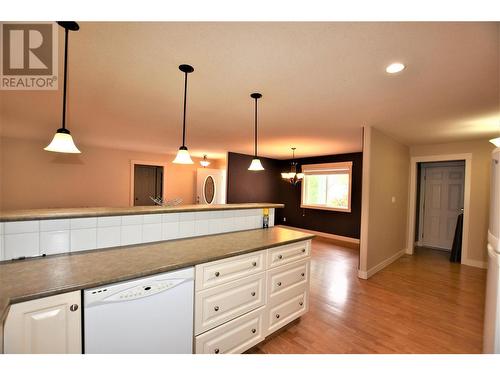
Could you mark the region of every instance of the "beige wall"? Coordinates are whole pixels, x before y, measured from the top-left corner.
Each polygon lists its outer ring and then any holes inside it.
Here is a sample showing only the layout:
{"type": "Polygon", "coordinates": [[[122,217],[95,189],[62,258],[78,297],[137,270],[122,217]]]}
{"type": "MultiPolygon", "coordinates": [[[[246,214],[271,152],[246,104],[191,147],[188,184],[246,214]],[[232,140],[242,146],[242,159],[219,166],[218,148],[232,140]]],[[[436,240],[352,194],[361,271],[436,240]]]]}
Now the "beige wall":
{"type": "MultiPolygon", "coordinates": [[[[196,170],[199,166],[199,159],[193,158],[195,165],[176,165],[171,163],[175,155],[149,153],[81,146],[82,154],[78,155],[50,153],[43,150],[47,143],[34,140],[7,138],[0,138],[0,209],[48,208],[98,206],[128,206],[130,190],[130,160],[151,161],[168,163],[166,170],[166,184],[165,191],[167,200],[180,196],[185,204],[195,203],[196,170]]],[[[210,167],[218,168],[218,164],[215,160],[210,167]]]]}
{"type": "Polygon", "coordinates": [[[382,263],[398,255],[406,248],[408,209],[409,153],[409,148],[374,128],[365,128],[363,163],[362,219],[361,238],[361,248],[360,269],[365,275],[382,263]],[[391,202],[394,196],[395,202],[391,202]]]}
{"type": "Polygon", "coordinates": [[[486,250],[489,208],[489,183],[491,151],[495,148],[487,139],[484,140],[442,144],[414,146],[410,147],[410,154],[412,157],[417,156],[431,156],[438,155],[472,153],[471,168],[471,181],[470,212],[469,221],[470,225],[468,245],[468,253],[469,259],[483,262],[487,262],[487,254],[486,250]]]}

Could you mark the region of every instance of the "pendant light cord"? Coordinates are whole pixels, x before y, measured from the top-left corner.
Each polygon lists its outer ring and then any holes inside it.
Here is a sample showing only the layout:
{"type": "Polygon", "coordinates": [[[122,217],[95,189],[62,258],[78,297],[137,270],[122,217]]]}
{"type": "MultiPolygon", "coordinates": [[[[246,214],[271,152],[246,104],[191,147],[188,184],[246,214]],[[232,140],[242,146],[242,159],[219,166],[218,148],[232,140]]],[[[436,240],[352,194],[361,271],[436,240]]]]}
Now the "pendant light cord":
{"type": "Polygon", "coordinates": [[[257,118],[258,114],[257,109],[257,102],[258,98],[255,98],[255,148],[254,146],[255,154],[255,158],[257,158],[257,124],[257,118]]]}
{"type": "Polygon", "coordinates": [[[186,72],[185,71],[185,76],[184,95],[184,104],[183,123],[183,130],[182,143],[182,147],[185,147],[185,143],[186,125],[186,109],[187,91],[187,77],[188,73],[186,72]]]}
{"type": "Polygon", "coordinates": [[[62,128],[65,129],[66,109],[66,102],[67,80],[67,70],[68,48],[68,28],[65,28],[65,43],[64,64],[64,73],[63,94],[63,105],[62,124],[62,128]]]}

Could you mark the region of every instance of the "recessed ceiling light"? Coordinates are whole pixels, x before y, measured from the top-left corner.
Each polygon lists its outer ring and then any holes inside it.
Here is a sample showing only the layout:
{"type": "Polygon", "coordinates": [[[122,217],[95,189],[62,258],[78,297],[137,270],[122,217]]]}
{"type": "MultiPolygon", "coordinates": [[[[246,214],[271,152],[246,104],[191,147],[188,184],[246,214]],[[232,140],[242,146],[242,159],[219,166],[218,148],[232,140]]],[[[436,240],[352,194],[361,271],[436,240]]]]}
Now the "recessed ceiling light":
{"type": "Polygon", "coordinates": [[[386,72],[392,74],[400,72],[405,69],[405,65],[401,63],[397,62],[391,64],[386,67],[386,72]]]}

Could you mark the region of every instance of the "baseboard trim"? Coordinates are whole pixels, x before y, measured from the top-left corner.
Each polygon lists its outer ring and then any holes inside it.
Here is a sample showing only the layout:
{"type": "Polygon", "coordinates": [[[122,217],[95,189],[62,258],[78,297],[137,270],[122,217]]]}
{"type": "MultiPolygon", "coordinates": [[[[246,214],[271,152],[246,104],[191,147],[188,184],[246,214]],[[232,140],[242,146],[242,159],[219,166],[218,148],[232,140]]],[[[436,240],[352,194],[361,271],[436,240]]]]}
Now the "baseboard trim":
{"type": "Polygon", "coordinates": [[[462,259],[462,260],[461,264],[474,267],[485,269],[487,269],[488,264],[487,262],[469,259],[462,259]]]}
{"type": "Polygon", "coordinates": [[[390,257],[384,260],[378,264],[368,270],[369,271],[358,270],[358,277],[362,279],[367,279],[369,278],[401,257],[406,254],[407,249],[402,249],[390,257]]]}
{"type": "Polygon", "coordinates": [[[355,244],[359,244],[360,240],[359,239],[328,233],[317,231],[306,229],[290,226],[279,224],[280,225],[275,225],[277,226],[289,229],[291,229],[308,233],[323,237],[341,241],[355,244]]]}

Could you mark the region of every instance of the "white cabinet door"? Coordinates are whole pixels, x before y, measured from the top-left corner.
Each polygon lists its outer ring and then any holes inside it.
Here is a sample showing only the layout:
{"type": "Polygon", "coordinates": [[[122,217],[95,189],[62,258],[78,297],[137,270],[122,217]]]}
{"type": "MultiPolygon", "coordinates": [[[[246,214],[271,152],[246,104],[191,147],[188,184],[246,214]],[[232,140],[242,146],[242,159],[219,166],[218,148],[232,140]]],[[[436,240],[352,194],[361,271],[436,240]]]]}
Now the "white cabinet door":
{"type": "Polygon", "coordinates": [[[267,260],[267,267],[272,268],[300,260],[309,257],[310,253],[310,248],[311,240],[286,245],[268,249],[267,260]]]}
{"type": "Polygon", "coordinates": [[[213,329],[196,337],[196,354],[227,354],[242,353],[246,350],[252,347],[264,339],[265,335],[263,321],[264,317],[265,307],[260,308],[213,329]]]}
{"type": "Polygon", "coordinates": [[[195,293],[195,334],[198,335],[206,331],[264,305],[266,300],[265,283],[265,273],[261,273],[195,293]]]}
{"type": "Polygon", "coordinates": [[[197,291],[222,284],[265,271],[266,267],[265,268],[266,251],[259,251],[212,262],[201,264],[196,266],[195,288],[197,291]]]}
{"type": "Polygon", "coordinates": [[[4,327],[4,353],[9,354],[21,353],[30,354],[59,354],[64,353],[81,354],[82,350],[81,323],[81,296],[80,291],[67,293],[15,304],[11,306],[4,327]]]}

